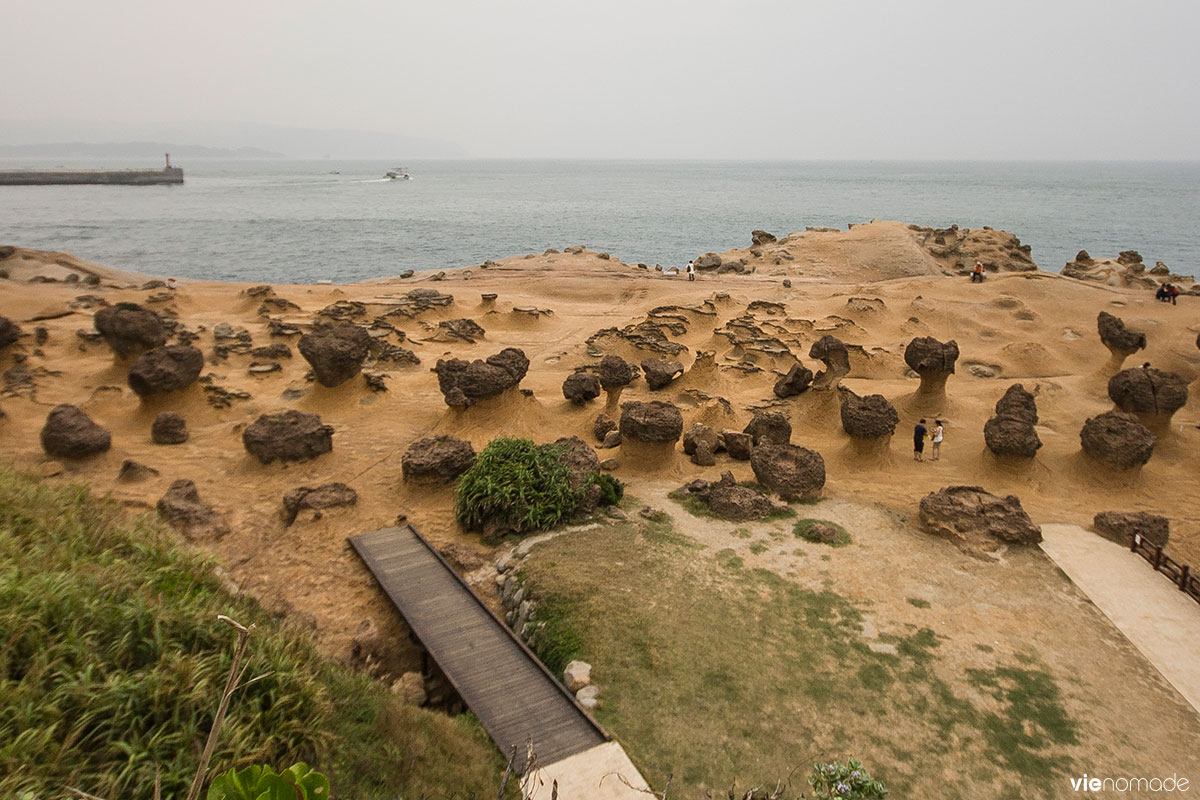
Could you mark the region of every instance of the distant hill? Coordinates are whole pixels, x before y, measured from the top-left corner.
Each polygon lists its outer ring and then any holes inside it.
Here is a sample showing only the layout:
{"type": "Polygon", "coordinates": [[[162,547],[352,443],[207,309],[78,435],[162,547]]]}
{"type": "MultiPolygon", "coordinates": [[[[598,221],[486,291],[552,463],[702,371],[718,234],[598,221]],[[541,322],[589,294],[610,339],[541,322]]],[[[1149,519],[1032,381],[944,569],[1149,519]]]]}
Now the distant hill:
{"type": "Polygon", "coordinates": [[[243,158],[284,158],[283,154],[275,151],[254,147],[225,148],[146,141],[124,142],[58,142],[39,144],[0,145],[0,157],[104,158],[149,158],[161,160],[166,152],[179,159],[212,158],[228,159],[243,158]]]}

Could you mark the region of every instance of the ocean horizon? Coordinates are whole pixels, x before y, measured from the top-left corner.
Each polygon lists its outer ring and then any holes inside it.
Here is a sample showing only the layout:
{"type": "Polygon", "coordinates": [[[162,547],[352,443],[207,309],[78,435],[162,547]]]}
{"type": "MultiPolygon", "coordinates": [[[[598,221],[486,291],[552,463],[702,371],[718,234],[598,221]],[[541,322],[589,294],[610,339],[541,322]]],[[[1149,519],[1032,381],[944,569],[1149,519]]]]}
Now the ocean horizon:
{"type": "MultiPolygon", "coordinates": [[[[632,263],[679,265],[704,252],[748,246],[753,228],[778,234],[885,219],[933,227],[994,227],[1020,236],[1041,269],[1057,273],[1082,248],[1099,258],[1137,249],[1150,267],[1160,260],[1180,275],[1200,272],[1200,234],[1194,227],[1200,208],[1200,161],[886,161],[475,159],[427,159],[403,163],[372,159],[187,159],[184,186],[124,187],[102,186],[0,187],[0,243],[65,252],[105,265],[153,274],[216,280],[281,282],[354,281],[416,271],[443,269],[580,244],[632,263]],[[383,174],[394,166],[407,166],[414,180],[390,181],[383,174]]],[[[0,168],[153,168],[145,159],[0,158],[0,168]]]]}

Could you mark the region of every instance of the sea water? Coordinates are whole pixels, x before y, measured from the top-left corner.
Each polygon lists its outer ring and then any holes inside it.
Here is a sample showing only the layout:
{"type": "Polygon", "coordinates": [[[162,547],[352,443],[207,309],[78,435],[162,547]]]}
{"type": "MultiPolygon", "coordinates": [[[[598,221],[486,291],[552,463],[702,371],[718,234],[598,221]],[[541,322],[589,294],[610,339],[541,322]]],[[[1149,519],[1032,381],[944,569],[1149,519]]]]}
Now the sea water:
{"type": "MultiPolygon", "coordinates": [[[[888,218],[933,227],[996,227],[1020,236],[1041,268],[1057,272],[1081,248],[1100,258],[1138,249],[1150,267],[1160,259],[1176,272],[1195,275],[1200,269],[1200,163],[1132,162],[1111,163],[590,161],[449,160],[406,162],[412,181],[387,181],[385,171],[399,165],[381,161],[195,161],[182,164],[187,182],[181,186],[0,187],[0,243],[63,251],[101,264],[163,276],[266,282],[352,281],[413,270],[441,269],[580,244],[632,263],[679,265],[704,252],[749,246],[751,229],[761,228],[780,235],[810,226],[846,227],[848,223],[888,218]]],[[[133,167],[147,164],[0,160],[0,167],[133,167]]]]}

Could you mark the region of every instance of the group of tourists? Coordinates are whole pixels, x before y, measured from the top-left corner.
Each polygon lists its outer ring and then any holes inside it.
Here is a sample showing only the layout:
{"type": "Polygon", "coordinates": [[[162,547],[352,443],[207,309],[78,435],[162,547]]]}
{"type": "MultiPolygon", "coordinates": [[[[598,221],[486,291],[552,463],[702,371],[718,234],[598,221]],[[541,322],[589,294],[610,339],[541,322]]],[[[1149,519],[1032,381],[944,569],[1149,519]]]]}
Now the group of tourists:
{"type": "Polygon", "coordinates": [[[1170,302],[1173,306],[1177,304],[1176,298],[1180,295],[1180,289],[1172,283],[1164,283],[1157,288],[1155,299],[1161,302],[1170,302]]]}
{"type": "Polygon", "coordinates": [[[930,461],[937,461],[940,457],[940,449],[944,436],[944,428],[943,421],[936,418],[932,429],[927,427],[925,418],[921,418],[914,428],[914,461],[924,461],[923,454],[926,439],[930,439],[932,446],[930,461]]]}

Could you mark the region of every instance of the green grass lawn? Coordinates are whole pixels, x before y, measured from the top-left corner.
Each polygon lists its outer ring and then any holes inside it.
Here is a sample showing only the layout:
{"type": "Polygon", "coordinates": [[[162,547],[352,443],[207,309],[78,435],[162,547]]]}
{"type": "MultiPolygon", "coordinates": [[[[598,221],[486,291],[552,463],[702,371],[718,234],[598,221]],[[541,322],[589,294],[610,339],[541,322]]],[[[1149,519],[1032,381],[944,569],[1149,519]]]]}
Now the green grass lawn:
{"type": "Polygon", "coordinates": [[[111,800],[151,798],[156,770],[161,772],[163,797],[183,797],[194,773],[229,666],[232,630],[215,619],[219,613],[254,626],[247,676],[267,675],[234,695],[212,766],[217,771],[262,762],[281,770],[300,759],[329,776],[335,797],[494,796],[503,764],[478,723],[470,716],[455,718],[401,705],[382,685],[337,666],[316,653],[307,634],[277,625],[253,600],[226,593],[210,562],[182,551],[171,534],[146,517],[130,522],[121,506],[92,497],[84,487],[53,488],[12,470],[0,468],[0,797],[62,797],[68,785],[111,800]]]}
{"type": "Polygon", "coordinates": [[[682,535],[664,530],[661,521],[633,521],[556,538],[538,547],[522,566],[531,594],[559,611],[559,629],[568,633],[577,656],[593,664],[593,680],[603,689],[597,718],[619,737],[649,782],[660,789],[672,775],[672,797],[702,797],[707,790],[722,796],[731,787],[769,786],[792,775],[792,796],[799,796],[814,760],[857,757],[899,797],[1028,797],[1048,791],[1049,779],[1072,766],[1064,750],[1076,740],[1076,723],[1066,715],[1055,680],[1033,660],[983,669],[965,669],[940,663],[938,634],[913,626],[905,636],[880,638],[874,651],[861,636],[862,610],[838,595],[836,585],[810,592],[770,571],[747,568],[734,550],[700,551],[682,535]]]}

